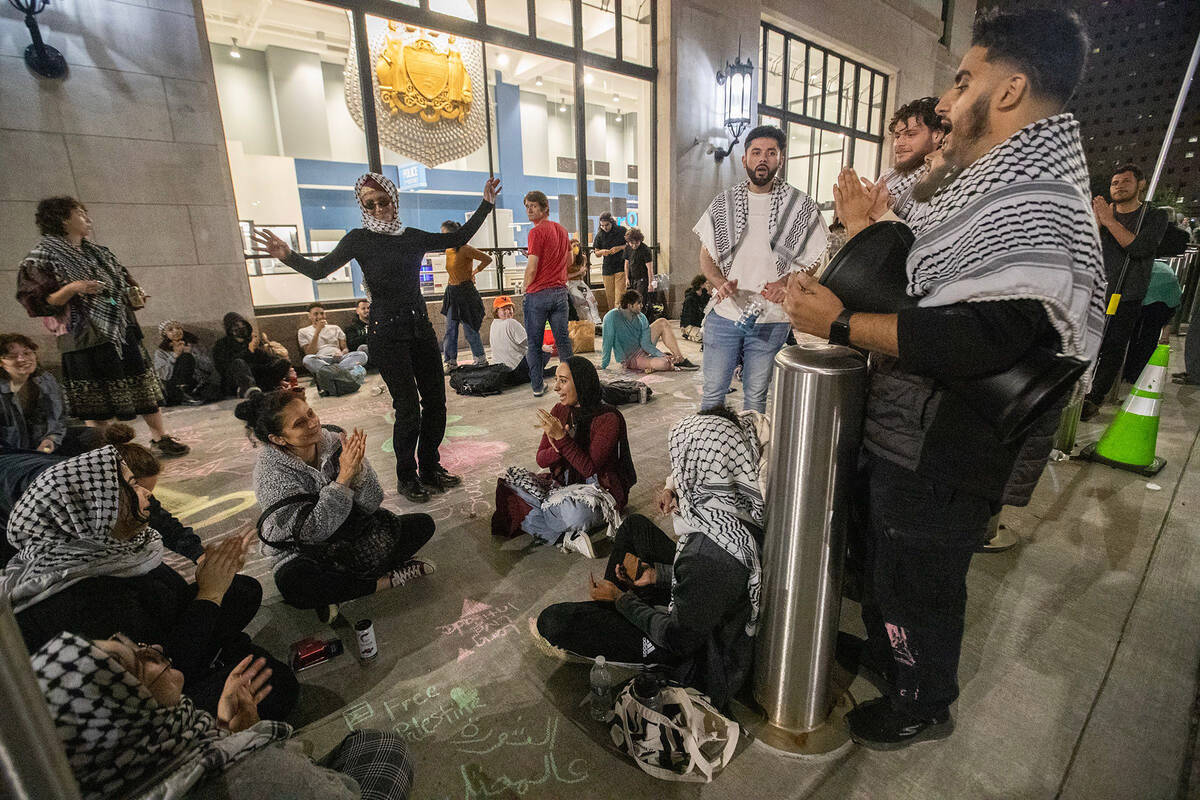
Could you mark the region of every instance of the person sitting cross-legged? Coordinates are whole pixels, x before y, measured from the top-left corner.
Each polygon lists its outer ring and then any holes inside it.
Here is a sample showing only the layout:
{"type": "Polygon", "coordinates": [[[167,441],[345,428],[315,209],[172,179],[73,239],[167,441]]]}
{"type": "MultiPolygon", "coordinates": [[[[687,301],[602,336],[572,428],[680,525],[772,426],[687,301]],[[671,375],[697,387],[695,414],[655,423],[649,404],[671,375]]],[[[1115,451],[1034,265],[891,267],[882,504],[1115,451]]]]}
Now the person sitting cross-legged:
{"type": "Polygon", "coordinates": [[[303,354],[302,365],[313,375],[324,366],[336,365],[348,370],[365,365],[368,356],[364,351],[349,351],[345,333],[340,327],[327,322],[325,309],[319,304],[312,304],[308,310],[308,314],[311,324],[298,330],[298,343],[303,354]]]}
{"type": "Polygon", "coordinates": [[[638,291],[630,290],[621,295],[620,308],[610,310],[604,317],[603,328],[601,369],[607,369],[614,354],[618,363],[631,370],[648,373],[659,371],[688,370],[693,371],[700,368],[682,356],[682,351],[667,320],[663,317],[650,324],[642,313],[642,298],[638,291]],[[656,347],[656,343],[661,343],[670,352],[664,353],[656,347]]]}
{"type": "Polygon", "coordinates": [[[678,544],[643,515],[630,515],[618,529],[604,578],[590,581],[590,602],[559,603],[544,609],[536,620],[535,642],[559,657],[605,658],[615,664],[668,666],[672,678],[706,693],[718,708],[724,708],[749,676],[761,589],[760,555],[764,506],[761,480],[765,446],[761,416],[752,411],[738,415],[722,406],[681,419],[671,430],[668,441],[672,481],[659,493],[658,504],[663,514],[670,513],[678,544]]]}
{"type": "Polygon", "coordinates": [[[434,535],[435,521],[427,514],[397,515],[380,507],[384,495],[377,475],[366,457],[366,435],[359,429],[348,435],[322,427],[319,417],[303,398],[287,389],[265,393],[254,392],[234,410],[257,439],[267,445],[260,453],[253,475],[257,500],[263,510],[258,533],[274,563],[275,582],[284,601],[297,608],[315,610],[319,619],[326,622],[337,615],[339,603],[396,587],[434,571],[434,563],[413,557],[434,535]]]}

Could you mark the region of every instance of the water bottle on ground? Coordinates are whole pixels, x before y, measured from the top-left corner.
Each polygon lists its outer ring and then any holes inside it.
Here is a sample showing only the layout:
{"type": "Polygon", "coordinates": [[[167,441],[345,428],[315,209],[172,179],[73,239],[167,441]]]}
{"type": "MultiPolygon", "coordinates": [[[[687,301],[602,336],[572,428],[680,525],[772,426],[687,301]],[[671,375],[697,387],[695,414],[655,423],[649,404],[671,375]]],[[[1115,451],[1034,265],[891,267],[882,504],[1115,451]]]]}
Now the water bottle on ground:
{"type": "Polygon", "coordinates": [[[752,333],[759,317],[765,308],[765,300],[760,294],[754,293],[744,305],[740,302],[740,298],[735,297],[734,302],[742,309],[735,326],[744,333],[752,333]]]}
{"type": "Polygon", "coordinates": [[[649,671],[643,671],[633,681],[632,693],[635,699],[647,708],[658,713],[662,713],[662,682],[659,676],[649,671]]]}
{"type": "Polygon", "coordinates": [[[613,718],[613,679],[612,674],[603,656],[598,656],[590,673],[590,692],[589,696],[591,717],[598,722],[607,722],[613,718]]]}

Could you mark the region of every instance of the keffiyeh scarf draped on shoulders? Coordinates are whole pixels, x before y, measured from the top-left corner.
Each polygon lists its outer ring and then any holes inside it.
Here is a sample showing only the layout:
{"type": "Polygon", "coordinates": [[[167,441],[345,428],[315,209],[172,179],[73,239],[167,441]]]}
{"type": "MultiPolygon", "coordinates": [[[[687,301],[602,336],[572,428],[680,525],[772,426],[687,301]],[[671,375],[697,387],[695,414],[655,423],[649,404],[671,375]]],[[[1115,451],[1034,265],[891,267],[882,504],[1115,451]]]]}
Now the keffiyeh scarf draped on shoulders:
{"type": "Polygon", "coordinates": [[[363,227],[373,232],[391,235],[398,235],[404,232],[405,226],[399,221],[398,191],[394,183],[389,179],[381,174],[368,172],[359,177],[355,185],[355,194],[361,211],[363,227]],[[363,187],[369,184],[374,184],[383,189],[390,198],[394,215],[392,220],[384,221],[367,212],[363,204],[361,196],[363,187]]]}
{"type": "MultiPolygon", "coordinates": [[[[795,265],[806,267],[819,262],[827,244],[827,228],[815,202],[805,194],[777,177],[770,191],[771,207],[769,221],[770,248],[775,256],[777,277],[782,277],[792,271],[795,265]]],[[[748,179],[717,195],[693,229],[724,275],[728,276],[748,225],[749,213],[749,183],[748,179]]]]}
{"type": "Polygon", "coordinates": [[[1105,283],[1099,237],[1092,211],[1086,165],[1077,123],[1071,114],[1060,114],[1028,125],[989,151],[934,196],[908,257],[909,295],[920,298],[920,306],[942,306],[962,302],[1033,299],[1041,302],[1062,341],[1061,353],[1093,360],[1097,354],[1103,330],[1105,283]]]}
{"type": "Polygon", "coordinates": [[[76,332],[88,321],[104,339],[121,347],[125,340],[129,321],[126,298],[132,282],[127,272],[109,249],[83,238],[80,247],[75,247],[60,236],[44,234],[27,257],[22,269],[31,267],[51,270],[60,287],[75,281],[98,280],[104,284],[103,292],[96,294],[77,293],[69,305],[71,317],[67,322],[70,331],[76,332]],[[87,319],[78,319],[80,313],[87,319]]]}
{"type": "Polygon", "coordinates": [[[177,706],[164,706],[156,701],[145,686],[114,657],[77,635],[64,632],[45,644],[32,658],[33,668],[67,758],[85,800],[125,796],[140,786],[145,788],[134,796],[156,800],[180,799],[207,774],[217,772],[254,751],[291,735],[291,727],[281,722],[261,722],[235,735],[219,730],[215,719],[185,696],[177,706]]]}
{"type": "Polygon", "coordinates": [[[678,515],[690,532],[680,536],[677,552],[682,550],[691,535],[707,536],[749,570],[748,590],[751,607],[751,616],[746,628],[747,635],[754,635],[759,615],[761,595],[760,551],[764,518],[764,497],[760,484],[760,457],[763,451],[753,418],[744,414],[737,424],[716,415],[697,414],[683,418],[671,429],[668,440],[669,455],[678,501],[678,515]]]}
{"type": "Polygon", "coordinates": [[[923,165],[905,174],[895,169],[890,170],[884,177],[888,192],[892,198],[892,209],[897,216],[907,221],[917,204],[912,195],[913,189],[928,171],[928,167],[923,165]]]}
{"type": "Polygon", "coordinates": [[[158,533],[149,527],[124,542],[110,535],[118,517],[120,501],[120,457],[115,447],[107,446],[61,462],[40,473],[12,509],[8,527],[9,542],[18,550],[3,572],[0,588],[9,598],[16,613],[86,578],[98,576],[128,577],[145,574],[162,563],[163,544],[158,533]]]}

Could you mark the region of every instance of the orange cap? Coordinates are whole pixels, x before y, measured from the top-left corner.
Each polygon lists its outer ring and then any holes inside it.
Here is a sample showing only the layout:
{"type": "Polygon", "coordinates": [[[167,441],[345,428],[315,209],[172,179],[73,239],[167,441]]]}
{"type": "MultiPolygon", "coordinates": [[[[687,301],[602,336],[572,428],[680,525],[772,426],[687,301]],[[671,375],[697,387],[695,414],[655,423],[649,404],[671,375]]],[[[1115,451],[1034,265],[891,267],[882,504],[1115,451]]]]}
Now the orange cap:
{"type": "Polygon", "coordinates": [[[507,296],[502,295],[494,298],[493,305],[494,310],[507,306],[514,306],[513,301],[507,296]]]}

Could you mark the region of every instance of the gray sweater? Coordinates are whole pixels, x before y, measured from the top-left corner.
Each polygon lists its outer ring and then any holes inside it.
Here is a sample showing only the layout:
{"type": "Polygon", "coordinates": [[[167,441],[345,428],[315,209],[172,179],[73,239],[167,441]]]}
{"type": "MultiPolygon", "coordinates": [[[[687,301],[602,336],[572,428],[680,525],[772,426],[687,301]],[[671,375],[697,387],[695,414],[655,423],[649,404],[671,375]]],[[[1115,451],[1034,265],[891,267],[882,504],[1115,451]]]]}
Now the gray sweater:
{"type": "MultiPolygon", "coordinates": [[[[318,447],[317,467],[312,467],[279,447],[267,446],[261,450],[253,475],[258,504],[264,511],[280,500],[298,494],[316,494],[319,498],[301,528],[297,531],[296,524],[305,503],[294,503],[282,507],[263,522],[261,537],[268,542],[297,538],[305,542],[321,542],[333,535],[349,516],[354,505],[366,512],[374,512],[382,502],[383,492],[377,476],[367,459],[363,459],[359,474],[350,489],[336,482],[340,467],[341,439],[339,434],[325,429],[318,447]]],[[[263,553],[272,558],[275,569],[296,555],[294,551],[263,545],[263,553]]]]}

